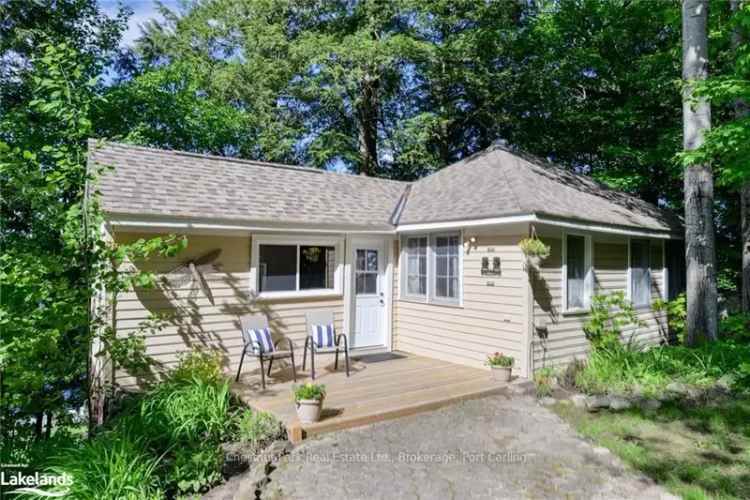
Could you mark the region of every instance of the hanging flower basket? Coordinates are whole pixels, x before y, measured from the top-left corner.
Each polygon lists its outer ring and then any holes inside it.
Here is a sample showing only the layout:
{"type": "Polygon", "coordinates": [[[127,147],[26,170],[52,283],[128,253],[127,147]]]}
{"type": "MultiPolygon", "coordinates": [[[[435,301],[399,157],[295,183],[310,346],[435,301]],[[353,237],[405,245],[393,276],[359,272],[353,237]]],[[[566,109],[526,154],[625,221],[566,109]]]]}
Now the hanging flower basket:
{"type": "Polygon", "coordinates": [[[534,236],[524,239],[519,242],[519,246],[524,254],[526,258],[527,265],[531,268],[535,269],[539,269],[543,260],[550,256],[551,250],[550,246],[546,245],[534,235],[534,236]]]}

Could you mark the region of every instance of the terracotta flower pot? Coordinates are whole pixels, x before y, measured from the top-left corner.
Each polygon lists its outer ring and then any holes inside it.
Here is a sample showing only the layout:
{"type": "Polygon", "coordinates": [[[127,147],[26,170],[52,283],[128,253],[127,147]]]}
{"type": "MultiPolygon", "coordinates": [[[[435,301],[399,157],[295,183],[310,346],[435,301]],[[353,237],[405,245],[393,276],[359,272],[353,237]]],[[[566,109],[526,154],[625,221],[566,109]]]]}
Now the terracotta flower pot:
{"type": "Polygon", "coordinates": [[[295,401],[296,410],[299,420],[303,423],[313,423],[319,421],[322,408],[322,399],[318,400],[312,399],[308,400],[304,399],[295,401]]]}
{"type": "Polygon", "coordinates": [[[496,366],[491,366],[491,375],[493,380],[499,382],[509,382],[511,378],[512,367],[496,366]]]}

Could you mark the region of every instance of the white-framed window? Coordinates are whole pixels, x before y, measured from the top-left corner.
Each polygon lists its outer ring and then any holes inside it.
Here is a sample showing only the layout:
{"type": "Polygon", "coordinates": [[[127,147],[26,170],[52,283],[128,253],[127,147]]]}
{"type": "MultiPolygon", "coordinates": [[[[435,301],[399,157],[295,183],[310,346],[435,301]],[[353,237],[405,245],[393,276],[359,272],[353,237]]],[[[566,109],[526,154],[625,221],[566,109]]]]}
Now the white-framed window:
{"type": "Polygon", "coordinates": [[[441,234],[431,236],[432,248],[433,275],[432,298],[438,301],[455,302],[459,302],[460,275],[459,271],[460,253],[460,234],[454,233],[452,234],[441,234]]]}
{"type": "Polygon", "coordinates": [[[574,233],[563,233],[563,260],[562,264],[563,292],[564,311],[568,312],[585,311],[590,307],[593,288],[592,247],[591,237],[587,235],[574,233]]]}
{"type": "Polygon", "coordinates": [[[260,236],[253,238],[251,253],[251,286],[260,298],[269,297],[332,295],[341,294],[342,258],[341,241],[334,239],[315,239],[284,237],[268,237],[260,236]]]}
{"type": "Polygon", "coordinates": [[[460,232],[412,235],[403,237],[401,241],[402,251],[402,272],[401,297],[406,299],[455,305],[460,305],[462,297],[462,240],[460,232]]]}
{"type": "MultiPolygon", "coordinates": [[[[654,285],[654,272],[663,272],[662,276],[666,278],[664,254],[664,242],[656,242],[639,238],[630,238],[628,278],[628,296],[634,307],[650,307],[653,298],[652,293],[654,285]]],[[[660,290],[660,296],[665,297],[666,290],[660,290]]],[[[666,289],[666,279],[662,279],[663,285],[666,289]]]]}
{"type": "Polygon", "coordinates": [[[404,260],[405,266],[403,294],[410,297],[417,297],[426,298],[427,294],[427,260],[428,236],[415,236],[404,238],[404,260]]]}

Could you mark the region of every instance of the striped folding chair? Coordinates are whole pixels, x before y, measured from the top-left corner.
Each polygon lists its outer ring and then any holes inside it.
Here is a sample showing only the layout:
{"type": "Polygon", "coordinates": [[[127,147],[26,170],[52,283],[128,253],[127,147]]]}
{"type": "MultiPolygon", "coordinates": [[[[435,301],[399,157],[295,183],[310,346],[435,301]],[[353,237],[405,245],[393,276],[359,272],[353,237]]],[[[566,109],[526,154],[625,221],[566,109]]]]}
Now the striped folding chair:
{"type": "Polygon", "coordinates": [[[306,366],[307,351],[310,350],[311,360],[311,376],[314,381],[315,377],[315,355],[325,353],[335,353],[335,358],[334,369],[338,369],[339,352],[343,352],[345,357],[346,370],[347,378],[350,374],[349,363],[348,343],[346,334],[336,334],[334,324],[334,315],[333,311],[311,311],[306,313],[306,321],[308,334],[305,341],[305,346],[303,356],[303,371],[306,366]]]}
{"type": "Polygon", "coordinates": [[[236,377],[238,382],[244,357],[248,355],[258,358],[260,363],[262,388],[266,388],[264,361],[268,360],[267,376],[270,376],[273,360],[278,359],[291,358],[291,362],[294,380],[296,383],[296,370],[294,358],[293,345],[291,339],[285,337],[274,343],[270,330],[267,317],[262,314],[240,316],[243,342],[243,349],[236,377]],[[288,350],[280,350],[278,344],[285,340],[288,345],[288,350]]]}

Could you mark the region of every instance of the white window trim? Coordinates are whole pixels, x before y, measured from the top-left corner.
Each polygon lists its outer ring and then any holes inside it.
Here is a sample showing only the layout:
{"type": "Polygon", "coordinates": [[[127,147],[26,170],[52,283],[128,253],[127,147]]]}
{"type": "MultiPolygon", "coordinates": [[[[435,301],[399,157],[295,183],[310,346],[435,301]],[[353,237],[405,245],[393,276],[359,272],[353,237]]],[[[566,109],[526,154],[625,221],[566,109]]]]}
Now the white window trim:
{"type": "Polygon", "coordinates": [[[464,293],[463,294],[464,280],[464,234],[462,229],[458,231],[444,231],[433,233],[422,232],[402,235],[399,241],[400,248],[399,255],[399,273],[398,300],[421,303],[426,303],[451,307],[463,307],[464,293]],[[434,279],[435,274],[434,239],[439,236],[455,236],[459,237],[458,248],[458,297],[454,299],[448,298],[435,297],[434,290],[435,286],[434,279]],[[419,238],[426,237],[427,241],[426,257],[427,261],[427,272],[426,295],[408,294],[407,289],[407,270],[408,266],[407,255],[407,239],[412,238],[419,238]]]}
{"type": "Polygon", "coordinates": [[[594,282],[593,255],[593,243],[591,234],[563,231],[562,236],[562,296],[563,314],[576,314],[585,313],[589,311],[593,294],[594,282]],[[584,266],[586,270],[584,281],[584,306],[577,308],[568,308],[567,298],[567,239],[568,235],[584,237],[584,266]]]}
{"type": "MultiPolygon", "coordinates": [[[[250,290],[251,296],[259,300],[322,297],[334,297],[343,295],[344,258],[343,238],[329,238],[298,236],[257,236],[253,235],[251,249],[250,284],[250,290]],[[276,245],[305,246],[309,245],[320,246],[334,246],[336,254],[336,268],[334,272],[334,289],[299,290],[299,257],[297,257],[296,290],[292,291],[285,291],[259,292],[259,245],[276,245]]],[[[300,254],[298,248],[296,256],[300,254]]]]}

